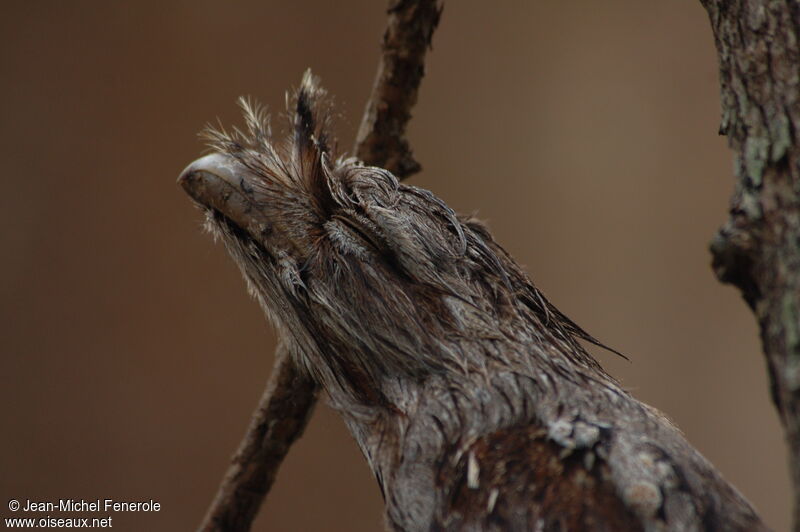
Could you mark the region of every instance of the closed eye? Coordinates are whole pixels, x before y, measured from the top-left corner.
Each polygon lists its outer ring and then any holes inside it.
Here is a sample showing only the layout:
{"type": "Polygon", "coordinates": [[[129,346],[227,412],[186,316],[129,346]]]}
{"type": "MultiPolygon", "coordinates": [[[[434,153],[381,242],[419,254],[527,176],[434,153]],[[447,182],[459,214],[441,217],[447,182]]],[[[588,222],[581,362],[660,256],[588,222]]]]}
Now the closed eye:
{"type": "Polygon", "coordinates": [[[374,252],[378,253],[382,250],[383,246],[379,238],[372,229],[367,226],[369,222],[360,220],[355,217],[359,216],[353,212],[354,216],[346,216],[338,214],[334,214],[331,218],[348,229],[358,238],[363,241],[366,246],[371,248],[374,252]]]}
{"type": "Polygon", "coordinates": [[[328,238],[342,254],[354,256],[359,260],[370,263],[381,262],[395,274],[405,279],[409,278],[408,274],[392,248],[383,235],[380,228],[369,219],[353,210],[345,210],[333,215],[329,219],[324,225],[328,238]]]}

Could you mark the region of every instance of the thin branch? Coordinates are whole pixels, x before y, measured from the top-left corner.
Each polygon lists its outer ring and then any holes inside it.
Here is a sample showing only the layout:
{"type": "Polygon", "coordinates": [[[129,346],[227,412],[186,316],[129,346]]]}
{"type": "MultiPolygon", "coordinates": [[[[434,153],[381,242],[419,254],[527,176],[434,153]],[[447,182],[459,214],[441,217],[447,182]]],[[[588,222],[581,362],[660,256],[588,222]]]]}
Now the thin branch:
{"type": "Polygon", "coordinates": [[[301,435],[309,419],[318,396],[318,386],[296,367],[286,349],[280,345],[276,351],[275,364],[264,394],[220,487],[199,529],[204,532],[217,531],[249,530],[253,520],[264,498],[272,485],[279,467],[293,442],[301,435]]]}
{"type": "Polygon", "coordinates": [[[354,152],[356,156],[367,164],[387,169],[400,178],[406,178],[420,170],[422,166],[412,157],[412,151],[405,136],[406,125],[411,117],[410,111],[417,100],[418,88],[424,73],[424,63],[426,52],[431,46],[432,35],[438,24],[442,10],[438,0],[391,0],[388,11],[388,25],[383,37],[382,47],[383,51],[372,92],[357,137],[354,152]]]}
{"type": "MultiPolygon", "coordinates": [[[[276,353],[275,365],[262,398],[236,454],[200,527],[200,532],[249,530],[261,504],[272,485],[279,467],[293,442],[301,435],[317,401],[318,386],[296,367],[291,356],[279,347],[276,353]]],[[[390,0],[388,23],[383,42],[383,52],[375,82],[356,141],[355,153],[365,164],[384,167],[402,178],[419,171],[421,167],[412,157],[405,131],[424,71],[424,58],[441,13],[437,0],[390,0]]]]}

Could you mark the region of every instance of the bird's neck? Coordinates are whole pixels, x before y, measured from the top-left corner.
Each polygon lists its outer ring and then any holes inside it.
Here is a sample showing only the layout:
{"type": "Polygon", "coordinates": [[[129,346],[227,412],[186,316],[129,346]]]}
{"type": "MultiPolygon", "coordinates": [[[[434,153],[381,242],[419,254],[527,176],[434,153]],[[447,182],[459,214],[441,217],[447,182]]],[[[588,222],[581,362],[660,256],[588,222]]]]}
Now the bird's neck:
{"type": "Polygon", "coordinates": [[[443,479],[452,479],[453,475],[444,473],[450,468],[461,468],[465,475],[475,473],[469,470],[471,446],[482,437],[509,427],[535,425],[533,406],[542,384],[535,378],[512,371],[502,371],[491,375],[484,374],[433,376],[422,381],[400,380],[387,385],[384,389],[391,405],[379,407],[340,402],[335,395],[330,396],[333,406],[340,412],[367,459],[379,483],[387,505],[387,516],[395,529],[405,529],[403,522],[409,519],[416,523],[430,522],[444,502],[440,499],[449,491],[442,486],[443,479]]]}

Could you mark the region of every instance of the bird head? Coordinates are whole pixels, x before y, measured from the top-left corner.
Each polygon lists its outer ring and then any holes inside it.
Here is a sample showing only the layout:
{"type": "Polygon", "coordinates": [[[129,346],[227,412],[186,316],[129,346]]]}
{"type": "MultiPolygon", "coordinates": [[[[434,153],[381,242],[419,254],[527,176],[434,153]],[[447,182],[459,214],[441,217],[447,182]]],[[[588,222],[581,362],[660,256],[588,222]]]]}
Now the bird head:
{"type": "Polygon", "coordinates": [[[187,166],[178,182],[205,212],[208,229],[222,240],[248,282],[249,288],[285,338],[290,339],[301,364],[329,390],[338,390],[362,403],[382,402],[386,383],[410,378],[419,382],[434,372],[455,375],[486,373],[493,364],[527,364],[531,345],[544,354],[554,350],[593,368],[597,365],[574,340],[573,334],[594,341],[552,306],[480,223],[458,217],[444,202],[426,190],[400,183],[389,171],[335,156],[329,131],[329,114],[318,80],[307,71],[289,106],[291,133],[281,144],[272,138],[266,112],[242,99],[246,128],[228,133],[221,129],[206,130],[212,152],[187,166]]]}

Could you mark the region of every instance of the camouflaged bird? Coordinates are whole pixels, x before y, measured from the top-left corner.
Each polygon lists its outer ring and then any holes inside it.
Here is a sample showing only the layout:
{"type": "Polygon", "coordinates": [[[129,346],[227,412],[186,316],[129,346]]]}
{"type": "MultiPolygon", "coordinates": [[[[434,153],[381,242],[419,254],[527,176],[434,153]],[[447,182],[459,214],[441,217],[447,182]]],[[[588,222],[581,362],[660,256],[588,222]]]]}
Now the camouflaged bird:
{"type": "Polygon", "coordinates": [[[479,221],[459,216],[431,192],[399,182],[390,172],[335,156],[329,132],[329,112],[317,80],[307,72],[290,105],[291,135],[283,142],[273,141],[265,112],[243,101],[246,131],[207,131],[213,153],[193,162],[179,178],[181,185],[205,212],[209,230],[220,237],[299,366],[324,388],[372,467],[385,500],[387,527],[399,531],[446,530],[602,530],[606,531],[659,530],[762,530],[766,528],[746,500],[696,451],[661,413],[631,397],[586,351],[578,340],[598,343],[553,306],[479,221]]]}

